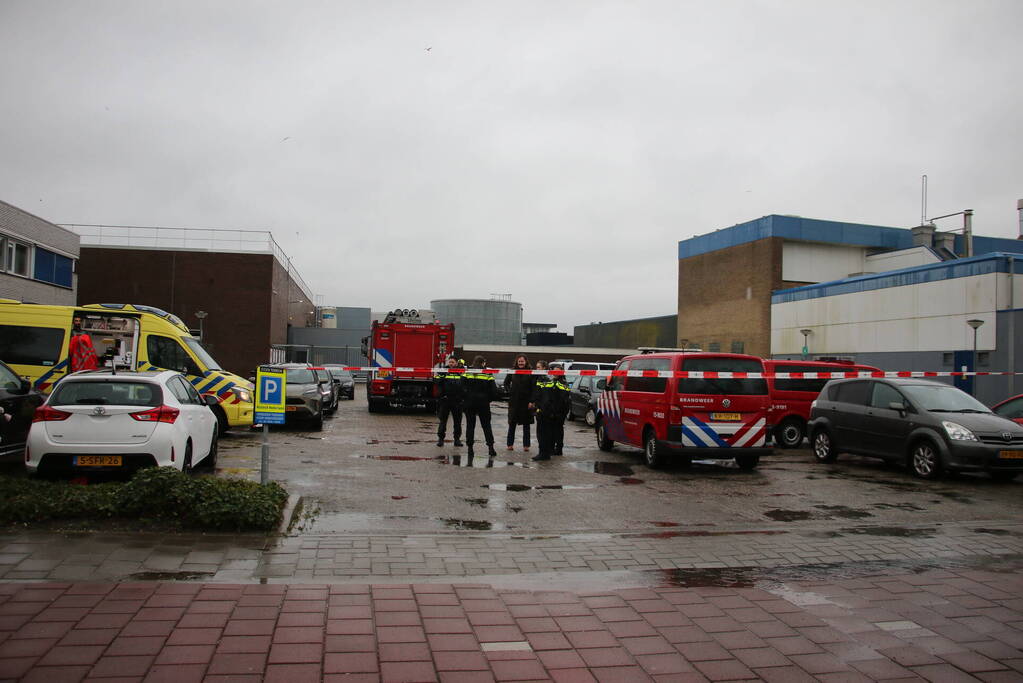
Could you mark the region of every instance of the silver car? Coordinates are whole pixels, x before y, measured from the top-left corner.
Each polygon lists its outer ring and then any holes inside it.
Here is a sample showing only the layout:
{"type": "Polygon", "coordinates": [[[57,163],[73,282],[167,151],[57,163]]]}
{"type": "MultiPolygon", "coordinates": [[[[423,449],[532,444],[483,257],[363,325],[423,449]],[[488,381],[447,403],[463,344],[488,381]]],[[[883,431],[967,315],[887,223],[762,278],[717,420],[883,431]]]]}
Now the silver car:
{"type": "Polygon", "coordinates": [[[286,422],[302,421],[308,423],[315,430],[322,429],[324,413],[332,403],[332,391],[329,380],[307,366],[294,364],[279,366],[286,371],[286,422]]]}

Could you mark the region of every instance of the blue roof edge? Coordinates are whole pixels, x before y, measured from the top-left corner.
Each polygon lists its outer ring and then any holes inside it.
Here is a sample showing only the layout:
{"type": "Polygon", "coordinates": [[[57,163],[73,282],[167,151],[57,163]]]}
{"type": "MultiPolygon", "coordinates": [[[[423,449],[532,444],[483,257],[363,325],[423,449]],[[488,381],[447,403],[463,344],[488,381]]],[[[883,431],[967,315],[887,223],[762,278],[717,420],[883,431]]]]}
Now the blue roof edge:
{"type": "Polygon", "coordinates": [[[985,274],[993,272],[1009,273],[1009,260],[1013,260],[1013,273],[1023,273],[1023,255],[1009,252],[993,252],[972,257],[916,266],[873,274],[862,275],[787,289],[772,291],[772,304],[826,297],[840,294],[858,292],[985,274]]]}

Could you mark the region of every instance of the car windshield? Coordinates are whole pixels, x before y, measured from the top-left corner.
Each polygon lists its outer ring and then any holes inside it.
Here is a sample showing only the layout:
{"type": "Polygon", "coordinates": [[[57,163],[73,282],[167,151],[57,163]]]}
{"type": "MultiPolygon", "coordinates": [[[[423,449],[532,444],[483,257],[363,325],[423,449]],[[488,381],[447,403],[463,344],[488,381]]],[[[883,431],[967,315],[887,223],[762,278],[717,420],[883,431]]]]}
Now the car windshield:
{"type": "Polygon", "coordinates": [[[906,384],[899,387],[919,408],[931,412],[976,412],[991,413],[990,409],[963,391],[949,385],[936,385],[906,384]]]}
{"type": "Polygon", "coordinates": [[[331,368],[329,371],[332,377],[343,381],[348,380],[354,379],[349,371],[335,369],[331,368]]]}
{"type": "Polygon", "coordinates": [[[286,382],[293,384],[313,384],[317,383],[316,377],[313,371],[309,369],[286,369],[286,382]]]}
{"type": "Polygon", "coordinates": [[[183,337],[181,338],[191,351],[208,370],[223,370],[212,357],[201,345],[197,340],[191,337],[183,337]]]}
{"type": "MultiPolygon", "coordinates": [[[[704,377],[702,378],[682,378],[678,380],[678,392],[682,394],[709,395],[763,395],[768,393],[765,379],[715,378],[704,377]]],[[[747,372],[763,373],[763,368],[759,360],[711,356],[709,357],[693,357],[685,359],[682,369],[686,371],[747,372]]]]}
{"type": "Polygon", "coordinates": [[[155,407],[162,404],[162,391],[156,384],[126,381],[69,381],[65,380],[57,385],[50,400],[51,405],[114,405],[155,407]]]}

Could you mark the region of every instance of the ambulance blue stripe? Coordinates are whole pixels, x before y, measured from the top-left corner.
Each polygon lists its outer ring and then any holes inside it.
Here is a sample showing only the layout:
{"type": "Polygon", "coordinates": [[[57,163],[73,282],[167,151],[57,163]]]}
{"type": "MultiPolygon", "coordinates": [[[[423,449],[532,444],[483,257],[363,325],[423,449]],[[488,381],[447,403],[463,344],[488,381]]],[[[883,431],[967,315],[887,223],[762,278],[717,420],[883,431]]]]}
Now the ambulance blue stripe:
{"type": "Polygon", "coordinates": [[[211,388],[221,381],[221,378],[215,378],[211,380],[201,387],[197,385],[203,380],[200,378],[198,378],[192,383],[196,386],[199,393],[204,393],[208,392],[211,388]]]}
{"type": "Polygon", "coordinates": [[[717,433],[706,424],[695,418],[691,417],[689,418],[713,441],[720,447],[725,448],[730,447],[728,443],[721,439],[717,433]]]}
{"type": "Polygon", "coordinates": [[[682,434],[686,436],[700,447],[706,447],[706,445],[696,434],[691,428],[684,424],[681,427],[682,434]]]}
{"type": "Polygon", "coordinates": [[[34,385],[37,389],[58,371],[67,367],[69,363],[69,359],[64,359],[37,379],[34,385]]]}
{"type": "Polygon", "coordinates": [[[229,392],[233,387],[237,386],[236,383],[228,382],[226,385],[217,391],[217,396],[222,396],[229,392]]]}

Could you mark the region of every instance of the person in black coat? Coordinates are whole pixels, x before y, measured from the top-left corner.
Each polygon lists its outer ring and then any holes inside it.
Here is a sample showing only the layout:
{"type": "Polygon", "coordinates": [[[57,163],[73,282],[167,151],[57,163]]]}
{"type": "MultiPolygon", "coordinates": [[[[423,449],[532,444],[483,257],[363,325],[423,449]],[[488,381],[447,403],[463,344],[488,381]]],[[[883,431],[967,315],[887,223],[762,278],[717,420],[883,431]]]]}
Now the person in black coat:
{"type": "Polygon", "coordinates": [[[538,379],[531,404],[536,411],[539,453],[531,459],[535,461],[549,460],[552,455],[561,455],[555,445],[563,442],[564,425],[570,406],[569,388],[562,375],[548,376],[538,379]]]}
{"type": "MultiPolygon", "coordinates": [[[[507,446],[508,451],[514,449],[516,425],[522,425],[522,437],[523,451],[530,451],[530,428],[533,421],[533,414],[529,407],[537,378],[533,375],[521,375],[509,373],[504,380],[504,386],[508,396],[508,423],[507,446]]],[[[513,369],[530,370],[529,363],[527,358],[524,354],[520,354],[516,357],[513,369]]]]}
{"type": "MultiPolygon", "coordinates": [[[[451,415],[453,427],[454,445],[458,447],[462,446],[462,419],[465,390],[463,374],[445,371],[435,374],[434,380],[437,390],[438,437],[437,446],[443,446],[448,418],[451,415]]],[[[459,364],[456,357],[452,356],[447,359],[446,364],[448,369],[458,368],[459,364]]]]}
{"type": "Polygon", "coordinates": [[[465,395],[464,409],[466,417],[466,436],[467,456],[472,456],[475,437],[475,427],[478,418],[481,425],[489,456],[496,456],[491,421],[490,403],[497,398],[496,384],[493,374],[480,372],[485,366],[485,359],[481,356],[476,356],[471,366],[464,376],[466,394],[465,395]]]}

